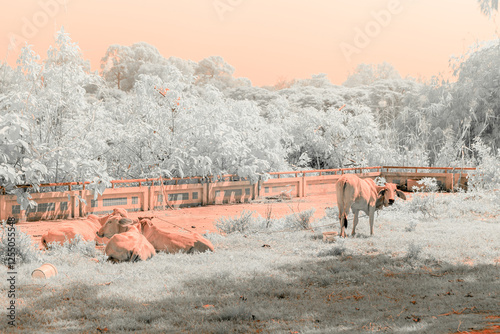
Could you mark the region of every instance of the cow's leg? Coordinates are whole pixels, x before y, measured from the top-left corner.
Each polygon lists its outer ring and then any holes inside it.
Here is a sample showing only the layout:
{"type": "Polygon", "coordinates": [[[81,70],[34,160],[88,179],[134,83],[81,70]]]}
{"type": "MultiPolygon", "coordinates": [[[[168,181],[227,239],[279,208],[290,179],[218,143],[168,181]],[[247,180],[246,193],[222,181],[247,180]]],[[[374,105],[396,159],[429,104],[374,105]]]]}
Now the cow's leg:
{"type": "Polygon", "coordinates": [[[111,262],[111,263],[115,264],[120,262],[119,260],[113,257],[108,257],[107,261],[111,262]]]}
{"type": "Polygon", "coordinates": [[[341,231],[340,236],[344,238],[346,237],[345,228],[347,225],[347,215],[345,214],[339,214],[339,218],[341,229],[341,231]]]}
{"type": "Polygon", "coordinates": [[[353,227],[352,231],[351,236],[355,236],[355,230],[358,223],[358,216],[359,210],[353,210],[354,216],[353,223],[353,227]]]}
{"type": "Polygon", "coordinates": [[[371,208],[369,208],[369,215],[370,231],[370,235],[373,235],[374,221],[375,207],[371,208]]]}

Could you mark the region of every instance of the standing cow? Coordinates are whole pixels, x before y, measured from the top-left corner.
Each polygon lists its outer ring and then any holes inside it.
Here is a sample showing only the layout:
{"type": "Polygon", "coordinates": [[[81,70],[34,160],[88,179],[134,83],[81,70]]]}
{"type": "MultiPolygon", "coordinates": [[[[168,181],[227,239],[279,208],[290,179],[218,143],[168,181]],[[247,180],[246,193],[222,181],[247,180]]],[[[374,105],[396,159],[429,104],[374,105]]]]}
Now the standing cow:
{"type": "Polygon", "coordinates": [[[395,184],[386,182],[385,186],[377,186],[372,179],[362,179],[353,174],[344,174],[339,179],[336,185],[337,201],[339,212],[339,217],[341,228],[341,237],[346,237],[345,229],[347,226],[347,216],[351,208],[354,215],[352,234],[354,237],[356,228],[358,221],[358,215],[360,210],[364,211],[369,216],[370,230],[370,235],[373,235],[374,216],[375,211],[385,206],[393,205],[396,196],[406,200],[404,193],[397,189],[395,184]]]}

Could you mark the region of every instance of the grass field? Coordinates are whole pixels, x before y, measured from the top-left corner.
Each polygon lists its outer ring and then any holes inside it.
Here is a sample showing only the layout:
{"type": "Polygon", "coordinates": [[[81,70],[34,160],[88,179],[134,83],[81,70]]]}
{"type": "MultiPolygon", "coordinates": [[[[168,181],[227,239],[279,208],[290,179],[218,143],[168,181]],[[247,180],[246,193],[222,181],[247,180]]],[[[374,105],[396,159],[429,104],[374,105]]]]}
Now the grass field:
{"type": "MultiPolygon", "coordinates": [[[[160,254],[147,262],[110,264],[92,246],[81,243],[76,246],[56,249],[42,254],[40,260],[18,266],[17,330],[9,326],[5,318],[0,324],[0,332],[115,333],[125,332],[148,333],[266,333],[397,332],[447,333],[487,328],[500,328],[500,269],[500,192],[413,196],[412,201],[401,201],[375,215],[375,236],[369,236],[368,217],[361,217],[356,236],[326,244],[321,238],[321,231],[339,231],[336,208],[328,209],[325,217],[309,222],[312,229],[304,230],[308,215],[299,216],[298,212],[282,219],[270,219],[250,214],[222,219],[218,222],[221,227],[235,226],[225,235],[212,233],[207,236],[214,244],[216,252],[190,255],[182,254],[160,254]],[[59,275],[45,280],[32,280],[30,272],[44,262],[50,262],[58,268],[59,275]]],[[[2,280],[1,305],[7,305],[7,282],[2,280]]]]}

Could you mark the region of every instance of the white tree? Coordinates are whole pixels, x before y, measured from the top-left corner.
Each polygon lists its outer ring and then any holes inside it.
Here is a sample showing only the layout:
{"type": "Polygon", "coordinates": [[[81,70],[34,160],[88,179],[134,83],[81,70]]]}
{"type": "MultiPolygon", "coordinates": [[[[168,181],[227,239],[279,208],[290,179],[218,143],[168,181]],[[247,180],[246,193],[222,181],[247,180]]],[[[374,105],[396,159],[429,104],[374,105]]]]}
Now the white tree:
{"type": "Polygon", "coordinates": [[[399,73],[390,63],[384,62],[380,64],[359,64],[356,68],[353,74],[351,74],[343,84],[344,86],[351,87],[359,86],[364,85],[369,85],[377,81],[382,80],[398,80],[402,78],[399,73]]]}
{"type": "Polygon", "coordinates": [[[106,81],[119,89],[126,91],[132,90],[140,72],[141,67],[147,64],[158,65],[163,65],[168,64],[166,60],[154,46],[141,41],[130,46],[114,45],[109,46],[104,56],[101,61],[101,73],[106,81]]]}

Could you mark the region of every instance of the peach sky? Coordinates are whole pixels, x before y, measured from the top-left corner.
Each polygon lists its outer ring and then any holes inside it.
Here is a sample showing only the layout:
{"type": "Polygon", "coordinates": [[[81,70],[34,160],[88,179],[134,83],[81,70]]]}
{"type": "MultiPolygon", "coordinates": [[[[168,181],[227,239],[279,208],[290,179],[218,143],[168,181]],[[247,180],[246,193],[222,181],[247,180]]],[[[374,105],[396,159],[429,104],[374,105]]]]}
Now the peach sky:
{"type": "MultiPolygon", "coordinates": [[[[174,56],[197,61],[211,55],[219,55],[236,68],[235,76],[248,77],[254,85],[272,85],[280,79],[305,78],[318,73],[326,73],[334,84],[341,84],[359,63],[378,63],[386,61],[392,64],[405,76],[428,78],[439,73],[449,75],[448,62],[450,56],[463,53],[471,43],[498,37],[499,24],[480,13],[476,0],[293,0],[145,0],[140,2],[131,0],[25,0],[21,1],[3,1],[1,5],[2,18],[0,22],[0,59],[14,65],[19,53],[18,47],[8,51],[9,37],[14,36],[33,45],[36,52],[45,58],[48,47],[54,44],[54,33],[63,25],[74,41],[79,43],[85,58],[90,60],[93,69],[99,69],[99,62],[110,44],[129,45],[141,41],[153,44],[164,57],[174,56]],[[375,21],[373,13],[390,8],[397,8],[381,25],[375,21]],[[368,42],[356,38],[357,31],[371,28],[368,42]],[[348,45],[356,48],[356,52],[346,56],[341,47],[348,45]]],[[[500,21],[497,13],[495,21],[500,21]]]]}

